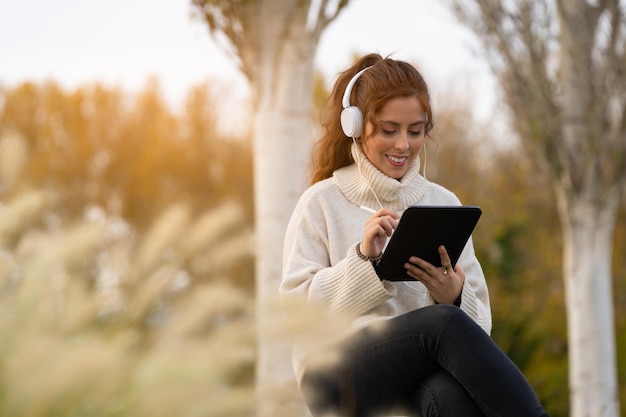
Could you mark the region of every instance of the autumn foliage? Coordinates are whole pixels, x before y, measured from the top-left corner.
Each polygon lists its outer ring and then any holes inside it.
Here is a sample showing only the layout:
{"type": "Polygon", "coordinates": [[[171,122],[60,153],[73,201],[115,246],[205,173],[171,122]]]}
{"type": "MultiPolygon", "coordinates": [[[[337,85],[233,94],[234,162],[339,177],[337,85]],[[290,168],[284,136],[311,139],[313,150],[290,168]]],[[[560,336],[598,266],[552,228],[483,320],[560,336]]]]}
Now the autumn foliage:
{"type": "MultiPolygon", "coordinates": [[[[0,89],[0,339],[0,415],[31,416],[110,415],[251,416],[254,364],[253,202],[251,145],[246,137],[230,137],[217,127],[220,114],[219,100],[206,84],[190,89],[185,107],[176,114],[165,102],[154,80],[138,95],[95,84],[69,91],[52,82],[0,89]]],[[[474,234],[474,243],[489,285],[494,319],[493,336],[529,378],[551,416],[568,416],[567,344],[561,260],[561,234],[551,189],[532,162],[522,158],[513,138],[494,138],[488,126],[476,124],[469,110],[452,100],[439,104],[432,139],[428,144],[427,177],[454,190],[465,204],[480,205],[484,213],[474,234]]],[[[626,226],[622,209],[616,229],[613,263],[621,402],[626,400],[626,293],[626,226]]]]}

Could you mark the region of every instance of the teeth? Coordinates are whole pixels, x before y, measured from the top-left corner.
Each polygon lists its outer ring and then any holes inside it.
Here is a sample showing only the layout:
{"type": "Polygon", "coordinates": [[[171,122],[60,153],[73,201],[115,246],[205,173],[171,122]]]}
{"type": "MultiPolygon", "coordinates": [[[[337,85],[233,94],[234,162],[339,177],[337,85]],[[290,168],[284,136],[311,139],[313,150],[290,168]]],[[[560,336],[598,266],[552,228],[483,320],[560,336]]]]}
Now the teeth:
{"type": "Polygon", "coordinates": [[[406,157],[398,157],[390,155],[386,156],[392,161],[396,163],[400,163],[405,161],[408,158],[406,157]]]}

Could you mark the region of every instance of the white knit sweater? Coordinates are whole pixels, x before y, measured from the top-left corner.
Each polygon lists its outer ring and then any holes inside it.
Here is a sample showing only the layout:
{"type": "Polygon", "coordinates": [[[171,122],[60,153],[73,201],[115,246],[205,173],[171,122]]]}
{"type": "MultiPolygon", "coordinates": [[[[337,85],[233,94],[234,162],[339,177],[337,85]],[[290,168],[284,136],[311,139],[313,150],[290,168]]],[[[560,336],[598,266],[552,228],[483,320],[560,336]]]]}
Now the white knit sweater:
{"type": "MultiPolygon", "coordinates": [[[[316,183],[303,193],[292,215],[286,232],[283,260],[283,274],[280,292],[283,297],[299,297],[307,300],[321,302],[335,312],[348,314],[355,317],[353,331],[377,320],[387,319],[435,303],[425,286],[417,281],[388,282],[380,280],[371,263],[357,257],[356,246],[363,238],[365,222],[372,215],[358,207],[363,206],[379,209],[374,192],[384,207],[400,212],[410,205],[461,205],[459,199],[450,191],[439,185],[429,182],[419,173],[419,158],[400,181],[386,176],[367,160],[358,146],[353,145],[352,151],[358,163],[334,171],[333,177],[316,183]]],[[[461,308],[487,332],[491,332],[491,315],[487,285],[480,265],[475,256],[471,238],[457,262],[465,270],[466,277],[462,293],[461,308]]],[[[305,369],[306,349],[297,345],[294,354],[294,367],[299,382],[305,369]]]]}

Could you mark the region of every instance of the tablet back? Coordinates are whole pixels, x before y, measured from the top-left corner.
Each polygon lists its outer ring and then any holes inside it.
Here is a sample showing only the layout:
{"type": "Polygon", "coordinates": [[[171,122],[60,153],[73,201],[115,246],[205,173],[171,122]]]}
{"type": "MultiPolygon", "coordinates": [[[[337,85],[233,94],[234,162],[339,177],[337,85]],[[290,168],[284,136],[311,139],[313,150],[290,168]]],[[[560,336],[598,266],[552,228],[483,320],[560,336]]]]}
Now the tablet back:
{"type": "Polygon", "coordinates": [[[414,280],[407,275],[403,265],[407,262],[410,256],[417,256],[436,266],[441,267],[441,262],[437,247],[444,245],[448,252],[453,268],[456,263],[482,213],[481,209],[476,206],[411,206],[405,210],[398,225],[387,246],[382,258],[375,269],[381,280],[397,281],[414,280]]]}

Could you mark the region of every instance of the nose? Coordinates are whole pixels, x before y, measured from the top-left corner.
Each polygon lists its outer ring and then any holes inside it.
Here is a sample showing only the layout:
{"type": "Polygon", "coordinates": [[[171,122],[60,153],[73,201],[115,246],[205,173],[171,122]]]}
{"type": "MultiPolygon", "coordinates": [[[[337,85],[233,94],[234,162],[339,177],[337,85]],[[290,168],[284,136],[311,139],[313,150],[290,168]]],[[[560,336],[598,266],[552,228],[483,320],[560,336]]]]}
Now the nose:
{"type": "Polygon", "coordinates": [[[402,132],[397,135],[394,145],[395,149],[399,150],[404,151],[409,149],[409,142],[408,133],[406,132],[402,132]]]}

